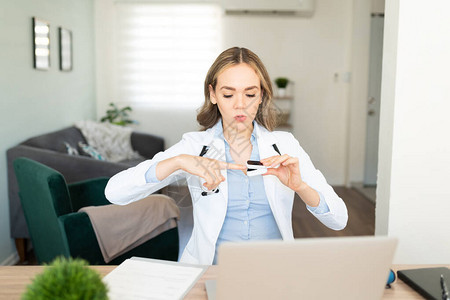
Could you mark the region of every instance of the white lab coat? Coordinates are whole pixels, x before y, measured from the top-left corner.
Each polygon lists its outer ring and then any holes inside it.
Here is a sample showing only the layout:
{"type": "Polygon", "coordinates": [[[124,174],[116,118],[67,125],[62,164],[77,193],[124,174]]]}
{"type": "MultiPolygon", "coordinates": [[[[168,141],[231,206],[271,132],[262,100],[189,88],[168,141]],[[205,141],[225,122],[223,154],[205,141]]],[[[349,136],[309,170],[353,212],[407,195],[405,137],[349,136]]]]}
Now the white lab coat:
{"type": "MultiPolygon", "coordinates": [[[[145,174],[151,165],[168,158],[183,154],[188,154],[198,156],[205,145],[210,147],[205,157],[226,161],[224,139],[215,135],[216,126],[220,126],[221,121],[213,127],[203,132],[192,132],[184,134],[182,140],[165,151],[155,155],[153,159],[145,161],[136,166],[123,171],[110,178],[105,190],[106,197],[113,203],[123,205],[139,200],[173,182],[181,176],[185,176],[187,181],[193,204],[193,211],[194,225],[192,234],[183,253],[180,261],[188,263],[211,265],[215,254],[215,245],[223,224],[227,209],[228,195],[228,184],[226,180],[219,185],[219,192],[205,196],[201,195],[202,190],[199,178],[181,170],[175,172],[159,183],[146,183],[145,174]]],[[[254,122],[256,136],[261,159],[279,154],[271,146],[275,143],[282,154],[287,154],[293,157],[298,157],[302,179],[312,188],[321,193],[329,208],[329,212],[322,214],[312,214],[330,229],[339,230],[345,227],[348,219],[346,206],[328,183],[320,171],[315,168],[306,152],[302,148],[291,133],[277,131],[271,132],[254,122]]],[[[294,196],[294,191],[282,184],[276,176],[263,176],[266,194],[275,219],[281,234],[284,240],[293,240],[293,232],[291,220],[294,196]]],[[[222,175],[227,178],[227,170],[221,170],[222,175]]]]}

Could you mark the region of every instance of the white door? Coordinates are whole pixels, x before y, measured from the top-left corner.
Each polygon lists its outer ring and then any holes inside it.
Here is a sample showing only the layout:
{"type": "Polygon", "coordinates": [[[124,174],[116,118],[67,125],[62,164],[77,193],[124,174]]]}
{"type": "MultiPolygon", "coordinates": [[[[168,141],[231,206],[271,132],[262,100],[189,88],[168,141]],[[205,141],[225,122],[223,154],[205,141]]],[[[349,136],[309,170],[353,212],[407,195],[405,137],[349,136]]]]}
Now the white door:
{"type": "Polygon", "coordinates": [[[368,99],[367,110],[367,128],[365,160],[364,183],[365,186],[372,186],[376,185],[377,179],[378,152],[379,130],[379,118],[380,106],[381,86],[382,64],[383,38],[384,18],[385,16],[377,14],[378,15],[372,15],[371,22],[370,54],[369,71],[368,99]]]}

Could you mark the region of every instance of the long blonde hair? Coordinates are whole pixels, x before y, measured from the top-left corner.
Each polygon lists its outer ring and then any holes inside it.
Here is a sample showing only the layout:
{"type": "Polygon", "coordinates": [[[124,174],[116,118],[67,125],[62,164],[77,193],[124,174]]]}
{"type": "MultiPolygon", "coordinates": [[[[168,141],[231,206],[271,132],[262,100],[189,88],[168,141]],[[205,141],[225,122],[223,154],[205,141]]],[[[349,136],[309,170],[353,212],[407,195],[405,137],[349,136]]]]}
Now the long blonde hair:
{"type": "Polygon", "coordinates": [[[197,122],[201,125],[203,130],[213,127],[221,117],[218,107],[210,102],[210,97],[209,84],[215,90],[219,74],[229,67],[243,63],[247,64],[254,69],[259,78],[261,83],[262,101],[258,109],[255,119],[258,124],[271,131],[273,130],[277,122],[277,115],[272,102],[273,91],[270,78],[266,69],[259,57],[251,51],[245,48],[233,47],[222,52],[216,59],[210,68],[205,78],[204,87],[205,102],[199,110],[197,116],[197,122]]]}

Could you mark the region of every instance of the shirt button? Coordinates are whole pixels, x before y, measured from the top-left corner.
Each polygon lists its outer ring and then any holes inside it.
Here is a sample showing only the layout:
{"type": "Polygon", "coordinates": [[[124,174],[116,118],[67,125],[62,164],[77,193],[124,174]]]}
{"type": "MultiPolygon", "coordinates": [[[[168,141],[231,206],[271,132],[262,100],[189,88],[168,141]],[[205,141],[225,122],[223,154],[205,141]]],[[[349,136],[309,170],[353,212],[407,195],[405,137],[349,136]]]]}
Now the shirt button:
{"type": "Polygon", "coordinates": [[[247,225],[248,223],[248,221],[244,221],[244,225],[247,225]]]}

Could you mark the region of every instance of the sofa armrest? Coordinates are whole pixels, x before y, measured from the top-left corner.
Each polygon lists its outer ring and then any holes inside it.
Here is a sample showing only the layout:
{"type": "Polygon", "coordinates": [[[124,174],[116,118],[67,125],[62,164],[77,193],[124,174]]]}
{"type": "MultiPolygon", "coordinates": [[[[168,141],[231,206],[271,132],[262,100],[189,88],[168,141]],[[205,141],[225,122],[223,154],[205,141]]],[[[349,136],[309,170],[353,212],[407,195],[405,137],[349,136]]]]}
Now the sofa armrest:
{"type": "Polygon", "coordinates": [[[93,227],[87,214],[83,212],[78,212],[60,216],[59,219],[60,223],[66,234],[70,255],[75,258],[78,257],[85,259],[92,265],[103,265],[105,264],[93,227]]]}
{"type": "Polygon", "coordinates": [[[8,177],[8,189],[9,201],[11,238],[28,238],[29,234],[18,194],[19,191],[13,165],[13,161],[19,157],[26,157],[35,160],[48,166],[60,172],[64,177],[67,183],[71,183],[93,178],[102,177],[110,177],[123,170],[128,168],[129,165],[96,160],[86,156],[74,156],[54,151],[23,145],[19,145],[11,148],[7,151],[8,177]]]}
{"type": "Polygon", "coordinates": [[[72,206],[74,212],[78,211],[80,208],[88,206],[98,206],[112,204],[105,198],[104,190],[109,179],[108,177],[102,177],[100,178],[96,178],[74,183],[68,185],[72,206]]]}
{"type": "Polygon", "coordinates": [[[142,156],[149,159],[159,152],[164,150],[165,145],[164,144],[164,139],[158,136],[145,133],[137,132],[132,132],[131,137],[131,142],[132,148],[136,151],[142,156]]]}

